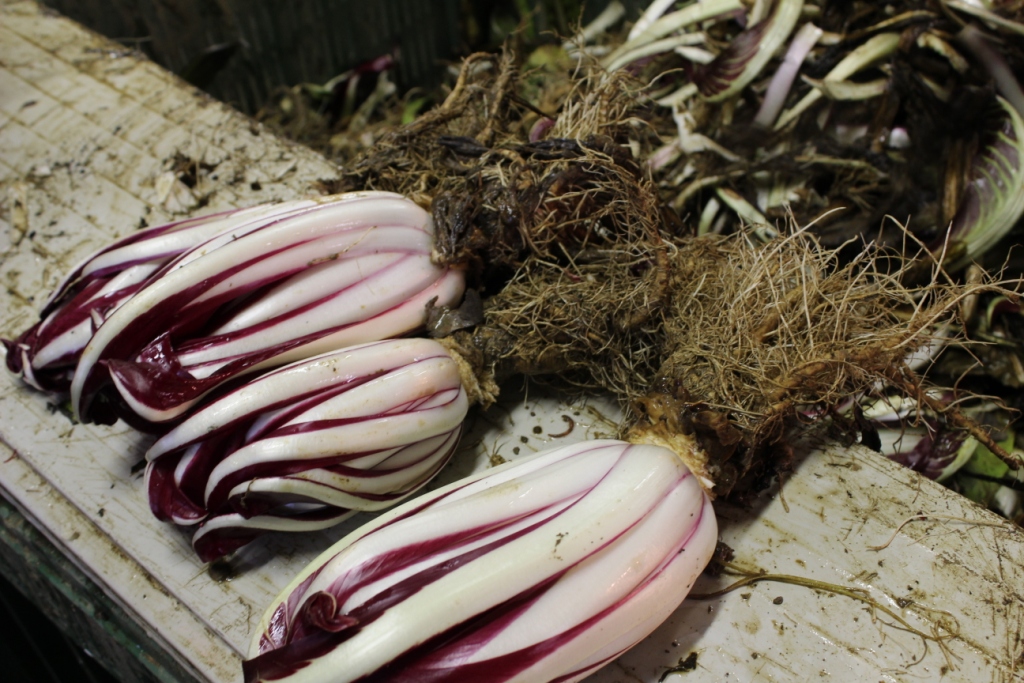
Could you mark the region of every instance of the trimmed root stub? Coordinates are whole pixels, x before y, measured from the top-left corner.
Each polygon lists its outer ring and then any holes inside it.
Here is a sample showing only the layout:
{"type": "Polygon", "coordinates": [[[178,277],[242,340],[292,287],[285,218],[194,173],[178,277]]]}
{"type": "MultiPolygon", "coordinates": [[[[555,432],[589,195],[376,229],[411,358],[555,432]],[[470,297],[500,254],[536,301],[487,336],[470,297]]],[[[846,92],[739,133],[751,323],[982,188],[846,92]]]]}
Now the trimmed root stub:
{"type": "MultiPolygon", "coordinates": [[[[744,235],[698,237],[651,249],[647,258],[557,265],[532,261],[504,291],[486,302],[484,325],[452,335],[458,346],[475,349],[478,374],[501,377],[511,373],[556,375],[575,384],[611,390],[631,405],[629,439],[672,446],[715,494],[740,496],[758,491],[789,464],[793,436],[813,424],[828,424],[851,442],[867,427],[850,408],[852,398],[885,388],[925,401],[923,382],[907,365],[906,356],[930,343],[937,328],[952,317],[965,289],[931,282],[911,288],[903,284],[905,271],[891,271],[892,255],[867,247],[855,261],[841,261],[837,251],[824,249],[804,230],[762,245],[750,242],[744,235]]],[[[949,421],[964,427],[963,417],[946,410],[949,421]]]]}

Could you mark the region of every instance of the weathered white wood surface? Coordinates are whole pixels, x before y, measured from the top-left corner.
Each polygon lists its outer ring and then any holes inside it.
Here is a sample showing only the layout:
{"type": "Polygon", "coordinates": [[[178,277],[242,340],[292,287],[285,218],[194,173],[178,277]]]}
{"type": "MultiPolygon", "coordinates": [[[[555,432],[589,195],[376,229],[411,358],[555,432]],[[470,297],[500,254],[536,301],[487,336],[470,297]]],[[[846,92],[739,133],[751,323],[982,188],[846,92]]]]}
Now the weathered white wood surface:
{"type": "MultiPolygon", "coordinates": [[[[889,624],[889,618],[849,598],[778,583],[759,583],[714,600],[689,602],[647,642],[592,678],[596,683],[674,681],[1024,681],[1024,535],[938,486],[858,448],[834,449],[806,460],[784,485],[785,502],[773,497],[753,512],[720,508],[722,535],[743,565],[863,589],[925,633],[939,620],[960,625],[958,635],[946,640],[947,652],[889,624]],[[933,517],[906,525],[887,548],[877,550],[907,517],[923,513],[933,517]],[[694,671],[666,673],[693,652],[698,656],[694,671]]],[[[0,2],[0,335],[12,336],[33,322],[42,297],[73,262],[112,237],[180,215],[315,193],[318,181],[333,178],[336,171],[313,153],[277,140],[226,107],[202,97],[155,66],[62,19],[42,14],[32,2],[0,2]]],[[[194,559],[186,537],[151,517],[134,467],[148,442],[127,429],[75,425],[46,401],[4,374],[0,388],[0,487],[60,548],[202,680],[239,681],[239,661],[263,608],[296,571],[345,530],[337,529],[300,539],[277,537],[255,545],[228,581],[194,559]]],[[[594,409],[561,405],[550,399],[516,398],[478,420],[458,459],[443,475],[444,482],[489,463],[493,455],[508,459],[548,446],[612,431],[594,409]],[[566,430],[565,414],[577,427],[564,439],[549,436],[566,430]]]]}
{"type": "MultiPolygon", "coordinates": [[[[33,321],[41,299],[66,269],[97,246],[146,224],[157,224],[192,210],[210,211],[316,193],[317,182],[334,178],[335,169],[309,150],[281,142],[224,105],[204,97],[162,69],[67,21],[41,13],[34,3],[12,3],[0,8],[0,225],[1,334],[9,337],[33,321]]],[[[266,554],[266,563],[235,582],[215,582],[192,555],[186,538],[151,517],[141,487],[141,475],[130,473],[146,446],[143,438],[122,427],[111,429],[76,426],[49,405],[44,397],[27,393],[5,374],[0,383],[0,438],[17,456],[0,463],[0,487],[124,605],[133,611],[200,677],[224,682],[239,678],[239,653],[247,644],[250,629],[285,577],[303,563],[302,550],[266,554]]]]}

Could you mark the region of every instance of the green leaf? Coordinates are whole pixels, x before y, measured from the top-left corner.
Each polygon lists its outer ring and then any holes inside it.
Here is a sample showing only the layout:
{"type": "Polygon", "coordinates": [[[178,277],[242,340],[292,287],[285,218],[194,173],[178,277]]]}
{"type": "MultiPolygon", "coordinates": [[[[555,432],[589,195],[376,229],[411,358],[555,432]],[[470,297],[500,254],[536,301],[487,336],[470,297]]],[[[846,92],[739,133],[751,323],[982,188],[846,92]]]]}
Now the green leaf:
{"type": "Polygon", "coordinates": [[[1000,126],[974,161],[970,178],[949,231],[953,243],[961,242],[964,248],[958,251],[959,257],[946,266],[952,271],[960,269],[994,245],[1013,227],[1024,213],[1024,193],[1020,189],[1024,183],[1024,118],[1001,97],[998,102],[1005,115],[1000,126]]]}
{"type": "MultiPolygon", "coordinates": [[[[979,444],[972,458],[965,464],[956,478],[960,492],[973,501],[988,507],[1001,485],[997,482],[979,479],[969,475],[975,474],[990,478],[999,479],[1003,478],[1010,472],[1009,467],[985,446],[979,444]]],[[[998,444],[1009,452],[1014,446],[1014,436],[1012,433],[998,444]]]]}
{"type": "Polygon", "coordinates": [[[402,112],[401,123],[404,125],[411,123],[416,117],[427,101],[427,97],[419,97],[411,100],[405,104],[402,112]]]}

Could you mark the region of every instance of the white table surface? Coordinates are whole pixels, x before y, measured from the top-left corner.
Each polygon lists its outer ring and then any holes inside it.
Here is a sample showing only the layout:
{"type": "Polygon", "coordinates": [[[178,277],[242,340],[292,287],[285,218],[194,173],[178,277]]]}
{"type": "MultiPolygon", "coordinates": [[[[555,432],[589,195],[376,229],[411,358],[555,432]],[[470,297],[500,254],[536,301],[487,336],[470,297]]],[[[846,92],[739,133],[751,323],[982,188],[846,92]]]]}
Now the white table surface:
{"type": "MultiPolygon", "coordinates": [[[[745,566],[863,589],[922,631],[930,632],[940,609],[959,625],[958,634],[945,640],[946,650],[891,625],[888,617],[853,599],[798,586],[764,582],[710,601],[689,601],[646,642],[589,679],[595,683],[674,681],[905,681],[996,682],[1024,680],[1024,533],[935,484],[867,450],[830,448],[804,460],[786,481],[783,492],[750,511],[718,506],[722,536],[745,566]],[[696,652],[695,670],[666,673],[696,652]],[[877,551],[908,517],[927,515],[902,527],[888,546],[877,551]]],[[[199,94],[158,67],[29,2],[0,2],[0,335],[11,337],[32,323],[42,299],[72,263],[110,239],[178,216],[317,193],[317,182],[336,177],[336,170],[313,152],[279,140],[240,114],[199,94]],[[189,167],[198,170],[198,182],[190,188],[180,180],[189,167]]],[[[110,428],[74,424],[42,395],[28,390],[5,373],[0,380],[0,490],[188,670],[200,680],[240,681],[240,662],[262,610],[296,571],[345,531],[339,528],[303,537],[273,536],[244,552],[234,577],[218,581],[193,555],[186,536],[150,515],[136,466],[149,441],[121,425],[110,428]]],[[[613,431],[615,408],[595,399],[589,407],[510,392],[504,403],[476,418],[457,458],[442,475],[442,481],[535,450],[613,431]],[[577,425],[567,438],[548,436],[566,431],[565,414],[577,425]]],[[[723,583],[702,579],[697,591],[723,583]]]]}

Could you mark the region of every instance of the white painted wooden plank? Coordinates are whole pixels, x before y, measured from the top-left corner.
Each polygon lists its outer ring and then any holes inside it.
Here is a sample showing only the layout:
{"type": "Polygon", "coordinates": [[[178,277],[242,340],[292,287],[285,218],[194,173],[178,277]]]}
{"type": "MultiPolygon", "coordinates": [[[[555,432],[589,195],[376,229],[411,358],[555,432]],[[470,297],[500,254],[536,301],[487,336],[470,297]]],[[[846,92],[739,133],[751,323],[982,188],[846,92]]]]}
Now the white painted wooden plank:
{"type": "MultiPolygon", "coordinates": [[[[316,181],[333,177],[335,169],[311,152],[262,136],[250,120],[202,96],[136,58],[117,56],[107,43],[67,21],[40,14],[34,5],[22,2],[0,9],[0,172],[4,185],[4,251],[0,258],[0,277],[7,287],[0,306],[0,331],[9,337],[34,319],[38,301],[72,263],[113,237],[173,217],[176,206],[159,200],[154,181],[182,157],[216,165],[194,188],[211,210],[293,197],[311,192],[316,181]],[[151,77],[143,100],[104,79],[127,71],[151,77]],[[244,169],[264,160],[262,189],[253,189],[244,169]],[[13,225],[10,212],[16,194],[28,209],[19,225],[13,225]],[[162,106],[149,107],[157,93],[162,106]]],[[[99,531],[65,549],[112,595],[128,606],[195,671],[209,680],[230,680],[238,676],[239,651],[248,643],[250,625],[277,591],[280,579],[299,567],[280,569],[277,556],[267,551],[265,565],[232,582],[214,582],[193,555],[184,536],[151,516],[141,488],[141,477],[129,471],[144,451],[144,438],[121,427],[110,429],[74,425],[47,405],[46,398],[26,392],[5,376],[0,386],[0,438],[19,455],[0,469],[0,485],[63,546],[58,530],[68,519],[99,531]],[[124,577],[140,570],[167,596],[161,610],[124,577]],[[192,619],[167,618],[166,605],[193,615],[192,619]],[[29,490],[23,485],[28,472],[37,478],[29,490]]]]}
{"type": "MultiPolygon", "coordinates": [[[[864,589],[897,608],[919,629],[927,625],[913,605],[946,610],[959,621],[961,636],[949,641],[950,661],[933,645],[925,652],[920,639],[881,624],[859,603],[797,587],[763,583],[714,601],[688,603],[649,640],[592,679],[597,683],[629,680],[656,681],[681,659],[697,652],[697,670],[665,677],[677,681],[881,680],[1020,681],[1024,545],[1019,532],[920,477],[860,449],[810,457],[785,483],[789,512],[777,498],[750,512],[721,508],[723,536],[743,564],[864,589]],[[869,549],[885,541],[904,518],[922,511],[968,520],[971,524],[937,520],[912,523],[883,551],[869,549]],[[897,600],[914,600],[905,610],[897,600]]],[[[156,178],[173,170],[176,156],[214,165],[192,190],[211,210],[299,196],[335,172],[322,158],[261,132],[251,121],[202,96],[158,68],[61,19],[40,14],[31,2],[0,3],[0,228],[0,335],[13,335],[33,320],[38,301],[72,262],[111,237],[188,210],[156,195],[156,178]],[[11,211],[16,197],[29,208],[22,225],[11,211]]],[[[76,425],[5,375],[0,392],[0,485],[68,554],[198,674],[212,681],[238,680],[240,655],[263,608],[299,568],[345,530],[268,539],[243,554],[244,570],[230,582],[216,582],[191,553],[185,536],[150,516],[138,475],[130,472],[146,447],[146,439],[126,429],[76,425]]],[[[609,432],[609,426],[588,409],[519,398],[478,422],[459,458],[442,476],[444,482],[490,463],[492,456],[512,458],[548,445],[609,432]],[[563,413],[572,416],[579,427],[563,441],[546,435],[564,431],[563,413]]]]}
{"type": "Polygon", "coordinates": [[[162,582],[129,557],[112,540],[108,532],[92,523],[66,498],[49,485],[34,468],[0,442],[0,478],[5,494],[23,511],[40,520],[34,512],[45,511],[42,528],[47,537],[57,546],[66,549],[66,556],[90,576],[95,576],[110,596],[130,614],[140,614],[139,605],[146,606],[140,611],[147,617],[139,622],[157,642],[165,642],[152,624],[167,623],[179,624],[181,635],[173,644],[169,643],[166,649],[183,667],[201,680],[230,681],[237,677],[237,663],[235,653],[175,596],[167,591],[162,582]]]}
{"type": "MultiPolygon", "coordinates": [[[[40,134],[41,127],[27,128],[15,119],[0,128],[0,144],[5,147],[4,162],[24,178],[37,178],[43,167],[50,169],[50,174],[45,179],[48,195],[61,195],[61,203],[84,218],[100,230],[96,235],[82,234],[75,237],[84,249],[64,256],[67,245],[61,245],[61,260],[71,262],[94,249],[110,236],[136,228],[140,219],[149,209],[149,205],[107,178],[101,171],[78,162],[72,163],[65,160],[73,157],[95,161],[97,166],[103,166],[102,154],[96,155],[85,145],[76,150],[55,151],[47,138],[40,134]],[[18,164],[17,159],[35,159],[34,163],[24,161],[18,164]]],[[[38,213],[32,212],[29,218],[30,229],[39,227],[38,213]]],[[[38,198],[49,197],[33,189],[31,195],[38,198]]],[[[47,201],[36,207],[39,212],[51,203],[47,201]]],[[[64,119],[64,123],[74,127],[74,119],[64,119]]],[[[48,249],[49,245],[39,243],[36,248],[48,249]]],[[[58,126],[55,130],[67,130],[58,126]]]]}

